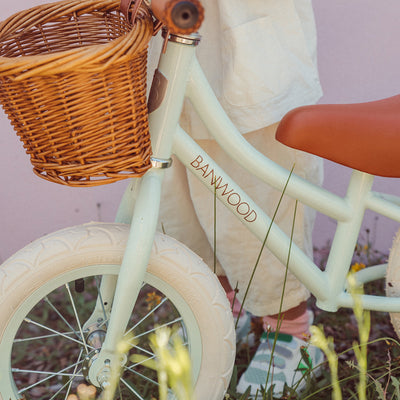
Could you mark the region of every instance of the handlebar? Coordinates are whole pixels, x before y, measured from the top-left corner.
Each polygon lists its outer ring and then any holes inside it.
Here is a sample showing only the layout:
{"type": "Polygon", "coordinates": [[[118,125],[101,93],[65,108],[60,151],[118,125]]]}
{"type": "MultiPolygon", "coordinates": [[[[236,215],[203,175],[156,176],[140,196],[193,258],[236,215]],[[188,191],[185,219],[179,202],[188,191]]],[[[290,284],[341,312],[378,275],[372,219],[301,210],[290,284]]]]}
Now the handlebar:
{"type": "MultiPolygon", "coordinates": [[[[168,29],[170,33],[177,34],[189,34],[197,31],[200,27],[204,19],[204,9],[199,0],[152,0],[150,6],[149,6],[155,18],[168,29]]],[[[137,9],[143,0],[121,0],[121,10],[130,20],[134,19],[137,9]]],[[[148,5],[149,1],[144,1],[148,5]]]]}
{"type": "Polygon", "coordinates": [[[154,16],[160,21],[169,29],[171,33],[180,34],[189,34],[197,31],[201,25],[204,18],[204,10],[199,0],[152,0],[151,7],[154,16]]]}

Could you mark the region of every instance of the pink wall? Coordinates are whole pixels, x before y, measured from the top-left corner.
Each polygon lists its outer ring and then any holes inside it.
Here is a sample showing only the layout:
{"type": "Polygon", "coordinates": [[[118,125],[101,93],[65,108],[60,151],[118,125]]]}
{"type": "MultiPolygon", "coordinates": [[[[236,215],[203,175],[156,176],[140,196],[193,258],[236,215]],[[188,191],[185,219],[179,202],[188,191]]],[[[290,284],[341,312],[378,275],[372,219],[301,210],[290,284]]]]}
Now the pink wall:
{"type": "MultiPolygon", "coordinates": [[[[325,94],[320,102],[355,102],[381,98],[399,93],[400,71],[400,57],[397,44],[400,37],[400,2],[396,0],[314,0],[319,36],[319,59],[321,79],[325,94]]],[[[48,183],[32,175],[29,161],[3,113],[0,113],[0,146],[1,150],[0,167],[0,182],[2,186],[0,200],[0,262],[28,242],[44,234],[63,227],[92,220],[112,221],[120,197],[126,184],[125,182],[89,189],[72,189],[48,183]]],[[[343,193],[344,185],[348,178],[348,170],[326,163],[326,187],[338,193],[343,193]]],[[[41,4],[43,0],[0,0],[0,19],[3,19],[11,13],[32,5],[41,4]]],[[[376,225],[377,243],[380,247],[388,247],[393,233],[397,227],[385,220],[379,220],[376,225]]],[[[316,225],[315,243],[320,246],[331,237],[334,225],[330,220],[320,217],[316,225]]],[[[379,179],[376,186],[387,188],[387,180],[379,179]]],[[[374,222],[373,218],[366,222],[370,228],[374,222]]],[[[400,194],[400,187],[396,192],[400,194]]]]}
{"type": "MultiPolygon", "coordinates": [[[[396,0],[335,0],[331,1],[313,0],[316,17],[318,33],[320,75],[324,93],[320,103],[360,102],[383,98],[400,93],[400,56],[398,50],[398,40],[400,36],[400,2],[396,0]]],[[[375,239],[375,246],[384,251],[390,248],[392,237],[399,227],[398,224],[384,218],[375,221],[375,215],[368,214],[365,224],[372,232],[375,239]]],[[[338,193],[344,194],[350,173],[346,168],[325,162],[325,187],[338,193]]],[[[334,223],[326,218],[319,216],[314,233],[314,244],[320,246],[333,236],[334,223]]],[[[396,180],[377,178],[373,189],[400,195],[400,182],[396,180]]]]}

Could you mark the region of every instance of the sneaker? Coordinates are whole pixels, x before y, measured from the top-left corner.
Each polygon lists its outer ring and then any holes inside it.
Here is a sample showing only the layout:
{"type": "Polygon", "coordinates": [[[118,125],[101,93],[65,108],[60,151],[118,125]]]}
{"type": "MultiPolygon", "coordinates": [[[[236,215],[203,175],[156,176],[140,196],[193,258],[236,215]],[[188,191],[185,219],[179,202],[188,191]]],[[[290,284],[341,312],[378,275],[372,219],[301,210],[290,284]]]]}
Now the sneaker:
{"type": "Polygon", "coordinates": [[[248,340],[251,335],[251,314],[243,309],[242,309],[240,313],[241,306],[240,301],[235,297],[235,293],[236,292],[232,291],[226,294],[230,303],[232,308],[232,312],[235,326],[236,326],[236,343],[239,344],[248,340]],[[233,302],[233,308],[232,306],[233,302]]]}
{"type": "Polygon", "coordinates": [[[236,328],[236,343],[238,344],[247,343],[250,347],[254,342],[254,335],[251,331],[251,314],[246,311],[240,315],[238,319],[234,315],[234,321],[236,328]]]}
{"type": "Polygon", "coordinates": [[[261,385],[268,391],[271,386],[271,380],[273,385],[272,394],[277,397],[282,396],[286,384],[290,387],[294,388],[298,394],[306,386],[306,379],[302,379],[303,376],[309,369],[314,375],[317,371],[315,367],[322,363],[323,359],[323,354],[320,349],[307,343],[300,339],[291,335],[271,332],[264,332],[261,338],[261,343],[247,369],[241,377],[237,389],[237,393],[245,393],[250,386],[250,396],[255,396],[257,392],[261,396],[261,385]],[[276,344],[273,356],[272,355],[272,350],[276,334],[277,336],[276,344]],[[269,370],[268,384],[266,383],[269,370]],[[273,361],[270,367],[271,356],[273,361]]]}

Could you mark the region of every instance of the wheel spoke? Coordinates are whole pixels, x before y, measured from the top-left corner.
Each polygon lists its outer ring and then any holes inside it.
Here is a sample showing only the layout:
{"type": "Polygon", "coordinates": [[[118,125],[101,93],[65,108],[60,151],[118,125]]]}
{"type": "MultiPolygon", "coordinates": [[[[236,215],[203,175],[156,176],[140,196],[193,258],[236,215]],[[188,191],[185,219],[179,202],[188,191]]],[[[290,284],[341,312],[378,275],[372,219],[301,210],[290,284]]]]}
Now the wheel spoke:
{"type": "Polygon", "coordinates": [[[135,345],[131,347],[139,350],[153,357],[154,355],[155,357],[154,353],[150,352],[150,351],[143,348],[139,346],[135,345]]]}
{"type": "Polygon", "coordinates": [[[136,373],[137,372],[131,369],[138,366],[140,366],[151,360],[155,359],[156,356],[154,355],[152,356],[151,356],[138,362],[133,364],[128,367],[124,367],[132,372],[136,373]]]}
{"type": "Polygon", "coordinates": [[[141,361],[143,362],[137,363],[128,367],[125,367],[125,369],[138,376],[139,376],[149,382],[150,382],[155,385],[159,386],[159,383],[148,377],[142,374],[136,370],[132,369],[133,368],[141,364],[146,361],[150,360],[153,358],[148,358],[148,359],[141,361]]]}
{"type": "Polygon", "coordinates": [[[47,400],[54,400],[57,396],[58,394],[62,392],[62,391],[65,387],[69,386],[68,391],[67,389],[67,393],[65,397],[66,400],[69,395],[70,391],[73,381],[75,378],[76,377],[72,377],[62,386],[61,387],[52,397],[47,400]]]}
{"type": "Polygon", "coordinates": [[[69,377],[73,379],[76,377],[83,377],[83,375],[82,374],[78,374],[66,373],[65,371],[78,365],[82,363],[80,360],[79,362],[71,365],[57,372],[52,372],[36,370],[27,370],[15,368],[12,368],[12,372],[17,373],[30,373],[41,374],[50,375],[45,378],[25,388],[24,388],[18,392],[20,394],[32,388],[37,386],[50,379],[57,376],[65,376],[69,377]]]}
{"type": "Polygon", "coordinates": [[[132,332],[134,330],[151,315],[159,308],[169,299],[165,298],[162,301],[152,309],[138,322],[131,328],[125,333],[125,336],[132,332]]]}
{"type": "Polygon", "coordinates": [[[120,379],[121,381],[129,391],[135,395],[139,400],[145,400],[135,389],[131,387],[132,386],[121,377],[120,379]]]}
{"type": "Polygon", "coordinates": [[[86,354],[89,354],[89,352],[85,338],[83,332],[82,327],[76,308],[75,303],[72,296],[70,289],[69,283],[68,282],[65,286],[67,290],[75,316],[79,329],[85,350],[86,354]]]}
{"type": "MultiPolygon", "coordinates": [[[[41,328],[49,331],[57,335],[65,338],[69,340],[77,343],[82,346],[84,346],[84,342],[80,341],[68,336],[69,333],[65,334],[61,332],[55,330],[51,328],[32,320],[33,319],[27,318],[26,318],[23,320],[29,324],[32,324],[37,326],[41,328]]],[[[94,348],[90,348],[93,349],[94,351],[94,348]]]]}
{"type": "Polygon", "coordinates": [[[60,371],[56,373],[48,371],[35,370],[12,368],[12,372],[15,373],[30,373],[47,375],[51,375],[50,377],[59,376],[78,377],[76,376],[83,377],[83,374],[69,373],[62,372],[72,367],[77,364],[73,364],[60,371]]]}
{"type": "Polygon", "coordinates": [[[76,337],[80,338],[78,334],[68,321],[67,321],[61,313],[53,304],[49,299],[47,295],[44,299],[45,302],[54,310],[61,319],[68,327],[70,329],[75,333],[76,337]]]}
{"type": "MultiPolygon", "coordinates": [[[[30,337],[22,338],[18,338],[14,339],[14,343],[17,343],[29,341],[39,340],[52,338],[60,336],[60,335],[58,332],[57,334],[53,334],[45,335],[30,337]]],[[[63,335],[73,335],[76,333],[74,332],[63,332],[62,336],[63,335]]]]}
{"type": "MultiPolygon", "coordinates": [[[[76,374],[77,372],[78,366],[81,362],[81,358],[83,353],[83,349],[81,349],[79,354],[77,358],[77,362],[74,368],[73,374],[76,374]]],[[[75,378],[76,377],[72,377],[67,384],[68,384],[68,388],[65,396],[65,400],[67,400],[68,397],[70,393],[72,387],[73,381],[75,378]]],[[[57,393],[50,399],[48,400],[53,400],[58,393],[57,393]]],[[[64,385],[63,387],[59,392],[66,386],[64,385]]]]}
{"type": "MultiPolygon", "coordinates": [[[[61,386],[59,390],[50,398],[47,400],[54,400],[57,396],[57,395],[61,393],[64,388],[69,385],[70,386],[71,386],[74,378],[70,378],[63,386],[61,386]]],[[[66,400],[68,396],[66,396],[65,398],[66,400]]],[[[71,389],[68,389],[68,393],[69,391],[71,389]]]]}
{"type": "Polygon", "coordinates": [[[156,331],[157,330],[174,324],[182,321],[182,317],[179,317],[172,321],[166,323],[162,325],[157,326],[149,330],[137,335],[133,337],[132,341],[138,338],[149,334],[156,331]]]}

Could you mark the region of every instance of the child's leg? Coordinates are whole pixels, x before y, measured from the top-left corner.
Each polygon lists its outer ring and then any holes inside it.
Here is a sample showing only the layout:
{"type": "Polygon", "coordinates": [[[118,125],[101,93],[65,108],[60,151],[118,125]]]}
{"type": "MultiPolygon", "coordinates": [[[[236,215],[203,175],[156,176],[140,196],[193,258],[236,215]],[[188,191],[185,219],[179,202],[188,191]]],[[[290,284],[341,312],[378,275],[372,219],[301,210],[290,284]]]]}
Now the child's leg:
{"type": "MultiPolygon", "coordinates": [[[[307,302],[303,301],[299,305],[292,308],[281,313],[279,332],[295,336],[301,339],[305,339],[309,335],[310,315],[307,310],[307,302]]],[[[241,306],[234,294],[234,292],[226,276],[219,276],[220,282],[226,292],[231,303],[232,303],[235,298],[235,305],[232,305],[234,312],[235,310],[237,315],[241,307],[241,306]]],[[[263,327],[265,331],[269,331],[276,332],[278,327],[279,314],[269,316],[265,316],[262,318],[263,322],[263,327]]]]}
{"type": "MultiPolygon", "coordinates": [[[[297,306],[293,308],[282,313],[280,317],[279,330],[280,333],[290,334],[290,335],[303,339],[307,338],[309,334],[310,316],[307,310],[307,302],[302,302],[297,306]]],[[[276,314],[272,316],[267,316],[263,317],[263,327],[265,331],[269,331],[276,332],[278,327],[279,316],[280,315],[276,314]]]]}
{"type": "MultiPolygon", "coordinates": [[[[261,250],[261,242],[227,209],[217,202],[217,215],[216,222],[218,259],[232,287],[238,286],[237,298],[242,301],[256,262],[261,250]]],[[[268,250],[264,248],[244,305],[245,309],[258,316],[272,315],[279,311],[286,269],[268,250]]],[[[282,193],[257,179],[236,163],[212,140],[197,141],[208,153],[270,217],[274,214],[282,193]]],[[[314,158],[281,145],[274,138],[276,125],[258,131],[246,134],[245,137],[253,146],[290,170],[295,163],[295,172],[301,176],[309,177],[305,170],[317,170],[318,161],[314,166],[314,158]]],[[[294,218],[296,218],[294,242],[311,256],[312,248],[310,241],[313,217],[300,202],[294,215],[296,202],[288,196],[284,196],[274,221],[290,236],[294,218]]],[[[189,174],[188,179],[190,192],[197,215],[210,244],[213,244],[215,223],[213,210],[214,204],[213,194],[208,191],[197,178],[189,174]]],[[[289,271],[286,281],[283,308],[285,310],[295,307],[301,302],[307,300],[309,293],[289,271]]],[[[228,193],[231,189],[228,183],[217,177],[220,190],[228,193]]],[[[310,173],[316,182],[318,173],[314,171],[310,173]]]]}

